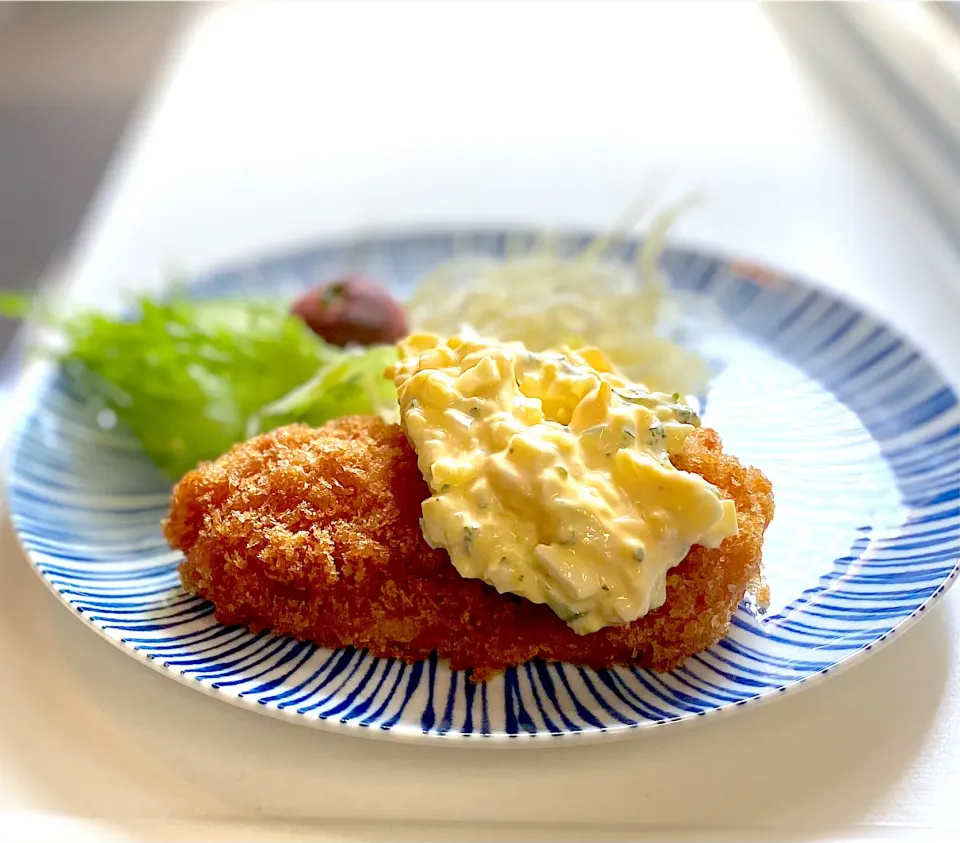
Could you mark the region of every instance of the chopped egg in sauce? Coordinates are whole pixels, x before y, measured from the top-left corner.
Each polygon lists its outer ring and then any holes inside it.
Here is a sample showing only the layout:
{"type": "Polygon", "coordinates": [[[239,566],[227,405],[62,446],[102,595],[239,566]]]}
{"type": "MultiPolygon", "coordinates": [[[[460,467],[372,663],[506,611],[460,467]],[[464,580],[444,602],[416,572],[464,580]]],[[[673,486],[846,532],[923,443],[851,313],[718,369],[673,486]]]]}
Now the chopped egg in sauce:
{"type": "Polygon", "coordinates": [[[666,573],[680,562],[695,543],[711,549],[738,531],[734,504],[698,475],[676,469],[670,461],[700,420],[677,396],[651,392],[620,377],[602,352],[593,348],[532,353],[522,343],[416,334],[399,343],[399,361],[389,372],[397,384],[402,424],[418,456],[418,465],[432,493],[422,506],[422,530],[429,545],[446,550],[461,576],[481,579],[503,593],[511,593],[548,606],[576,632],[584,634],[637,619],[666,602],[666,573]]]}

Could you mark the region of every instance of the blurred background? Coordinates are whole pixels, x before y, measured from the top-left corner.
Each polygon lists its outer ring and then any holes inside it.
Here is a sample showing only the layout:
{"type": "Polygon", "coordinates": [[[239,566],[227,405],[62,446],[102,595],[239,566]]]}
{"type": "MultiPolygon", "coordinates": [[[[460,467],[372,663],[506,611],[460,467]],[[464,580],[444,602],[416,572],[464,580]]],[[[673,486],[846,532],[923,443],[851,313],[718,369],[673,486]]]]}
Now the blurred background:
{"type": "MultiPolygon", "coordinates": [[[[639,194],[650,172],[713,190],[720,203],[693,234],[790,265],[800,252],[817,254],[799,269],[812,274],[845,272],[822,233],[811,234],[809,198],[834,189],[837,176],[870,183],[859,204],[875,206],[869,191],[902,191],[912,204],[908,224],[934,229],[955,248],[960,224],[960,3],[637,4],[497,3],[485,11],[467,0],[452,4],[372,2],[226,7],[170,3],[0,3],[0,287],[24,289],[61,273],[100,206],[137,189],[138,203],[113,205],[110,264],[85,251],[77,285],[117,283],[182,264],[198,267],[331,231],[458,219],[607,225],[639,194]],[[827,158],[837,145],[861,145],[847,156],[861,161],[875,155],[870,175],[827,158]],[[610,39],[609,49],[593,52],[597,37],[610,39]]],[[[10,339],[11,323],[0,323],[0,350],[10,339]]]]}
{"type": "MultiPolygon", "coordinates": [[[[69,246],[135,112],[168,52],[172,36],[191,10],[175,3],[0,3],[0,287],[19,289],[34,287],[54,258],[62,255],[69,246]]],[[[6,345],[14,326],[0,320],[0,350],[6,345]]]]}

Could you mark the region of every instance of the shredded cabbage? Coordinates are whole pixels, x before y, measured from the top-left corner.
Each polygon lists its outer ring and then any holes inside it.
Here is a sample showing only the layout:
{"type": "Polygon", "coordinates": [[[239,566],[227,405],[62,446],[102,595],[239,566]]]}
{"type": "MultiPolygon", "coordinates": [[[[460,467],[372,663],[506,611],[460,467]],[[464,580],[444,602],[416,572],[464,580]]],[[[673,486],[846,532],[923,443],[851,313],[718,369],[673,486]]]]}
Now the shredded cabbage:
{"type": "Polygon", "coordinates": [[[442,265],[419,281],[406,307],[411,326],[415,330],[447,335],[468,331],[505,341],[518,340],[537,352],[557,346],[596,346],[601,348],[626,377],[655,391],[701,396],[712,378],[708,362],[698,352],[677,343],[682,306],[667,284],[659,267],[666,234],[680,213],[693,201],[691,197],[657,215],[633,265],[604,258],[605,254],[622,235],[621,231],[597,240],[572,259],[558,255],[547,240],[531,253],[502,259],[460,258],[442,265]]]}

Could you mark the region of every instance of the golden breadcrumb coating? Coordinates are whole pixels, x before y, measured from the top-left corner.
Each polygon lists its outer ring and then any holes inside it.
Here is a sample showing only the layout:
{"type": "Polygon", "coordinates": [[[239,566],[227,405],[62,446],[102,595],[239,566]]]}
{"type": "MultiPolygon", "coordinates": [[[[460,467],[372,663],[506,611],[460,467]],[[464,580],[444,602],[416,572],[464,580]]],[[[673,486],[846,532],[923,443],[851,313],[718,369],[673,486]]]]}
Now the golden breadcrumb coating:
{"type": "Polygon", "coordinates": [[[416,454],[400,428],[372,417],[350,417],[313,429],[297,424],[255,438],[187,474],[175,487],[165,534],[171,546],[185,553],[179,572],[184,588],[214,602],[218,621],[294,636],[331,649],[351,645],[381,656],[416,661],[436,651],[456,669],[473,669],[473,678],[480,682],[535,657],[598,667],[631,661],[663,672],[716,642],[728,632],[731,616],[749,585],[759,582],[763,534],[774,513],[771,485],[758,470],[741,466],[735,458],[723,454],[719,436],[709,428],[696,431],[673,462],[679,468],[700,474],[736,502],[740,532],[713,551],[697,546],[668,574],[666,604],[630,624],[578,636],[547,607],[495,590],[478,580],[460,577],[444,551],[431,549],[420,534],[421,503],[430,494],[417,466],[416,454]]]}

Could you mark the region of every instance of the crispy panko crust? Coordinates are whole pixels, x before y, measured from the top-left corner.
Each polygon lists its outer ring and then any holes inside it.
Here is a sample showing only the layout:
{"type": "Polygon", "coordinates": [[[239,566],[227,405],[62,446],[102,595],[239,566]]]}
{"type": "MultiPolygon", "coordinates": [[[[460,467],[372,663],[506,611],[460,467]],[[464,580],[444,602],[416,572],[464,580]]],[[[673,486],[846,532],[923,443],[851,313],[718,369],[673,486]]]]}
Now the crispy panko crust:
{"type": "Polygon", "coordinates": [[[420,530],[421,503],[430,493],[417,468],[416,455],[400,428],[371,417],[339,419],[318,430],[295,424],[255,438],[185,476],[174,489],[171,512],[163,527],[169,543],[187,556],[179,571],[185,589],[213,601],[219,622],[295,636],[333,649],[350,645],[384,656],[417,661],[436,651],[456,669],[472,668],[475,681],[484,681],[508,667],[538,657],[597,667],[632,662],[664,672],[723,637],[748,586],[759,582],[762,536],[773,515],[773,494],[767,478],[722,452],[719,435],[706,428],[694,433],[674,462],[678,468],[698,473],[736,501],[740,531],[714,551],[696,546],[668,576],[666,605],[632,623],[581,636],[573,632],[548,608],[511,595],[502,595],[480,581],[460,577],[445,552],[428,547],[420,530]]]}

